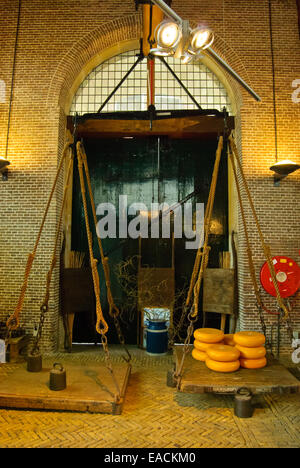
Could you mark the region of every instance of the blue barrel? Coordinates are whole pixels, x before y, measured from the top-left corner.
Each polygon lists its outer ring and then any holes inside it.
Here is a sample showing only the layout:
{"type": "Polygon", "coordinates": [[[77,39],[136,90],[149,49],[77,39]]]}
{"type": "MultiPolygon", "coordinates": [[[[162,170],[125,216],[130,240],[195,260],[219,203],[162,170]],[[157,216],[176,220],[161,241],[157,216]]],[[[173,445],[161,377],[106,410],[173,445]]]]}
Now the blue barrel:
{"type": "Polygon", "coordinates": [[[148,321],[147,329],[146,330],[147,344],[146,348],[147,354],[153,355],[157,355],[166,354],[168,350],[168,329],[166,325],[166,320],[162,319],[154,319],[148,321]]]}

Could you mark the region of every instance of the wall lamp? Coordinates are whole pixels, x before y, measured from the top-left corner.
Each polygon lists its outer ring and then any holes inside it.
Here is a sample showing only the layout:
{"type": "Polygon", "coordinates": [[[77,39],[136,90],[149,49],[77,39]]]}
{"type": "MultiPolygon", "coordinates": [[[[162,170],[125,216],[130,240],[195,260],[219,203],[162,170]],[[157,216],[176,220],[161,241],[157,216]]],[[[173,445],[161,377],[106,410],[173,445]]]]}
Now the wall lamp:
{"type": "Polygon", "coordinates": [[[300,167],[298,164],[289,160],[284,160],[277,162],[272,166],[269,169],[275,172],[274,177],[274,184],[278,186],[281,180],[293,172],[299,169],[300,167]]]}
{"type": "Polygon", "coordinates": [[[273,105],[274,127],[275,153],[275,162],[270,168],[271,171],[274,171],[274,185],[279,186],[281,180],[293,172],[299,169],[300,167],[297,163],[289,160],[282,160],[278,161],[278,152],[277,117],[276,94],[275,71],[275,61],[273,43],[273,37],[272,30],[273,32],[272,21],[272,5],[271,0],[269,0],[269,23],[270,41],[271,47],[272,69],[272,77],[273,99],[273,105]]]}
{"type": "Polygon", "coordinates": [[[8,177],[8,167],[10,164],[10,162],[4,158],[2,157],[0,157],[0,172],[2,175],[2,179],[3,181],[7,181],[8,177]]]}

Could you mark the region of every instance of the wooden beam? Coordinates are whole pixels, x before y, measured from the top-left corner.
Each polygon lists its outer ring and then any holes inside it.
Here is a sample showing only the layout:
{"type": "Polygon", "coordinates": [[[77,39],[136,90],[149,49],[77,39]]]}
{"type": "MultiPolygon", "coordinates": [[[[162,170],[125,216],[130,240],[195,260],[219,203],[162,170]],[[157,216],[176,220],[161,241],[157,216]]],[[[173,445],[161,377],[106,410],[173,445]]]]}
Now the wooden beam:
{"type": "MultiPolygon", "coordinates": [[[[152,131],[150,128],[150,122],[146,120],[92,119],[93,118],[78,122],[77,127],[77,134],[78,138],[90,137],[93,138],[105,138],[131,136],[168,136],[172,138],[213,138],[219,134],[223,134],[224,128],[224,121],[223,117],[215,116],[200,115],[200,116],[164,119],[160,120],[154,120],[152,126],[152,131]]],[[[229,132],[234,129],[234,117],[228,117],[227,126],[229,132]]],[[[71,131],[73,125],[72,117],[68,117],[68,127],[71,131]]]]}

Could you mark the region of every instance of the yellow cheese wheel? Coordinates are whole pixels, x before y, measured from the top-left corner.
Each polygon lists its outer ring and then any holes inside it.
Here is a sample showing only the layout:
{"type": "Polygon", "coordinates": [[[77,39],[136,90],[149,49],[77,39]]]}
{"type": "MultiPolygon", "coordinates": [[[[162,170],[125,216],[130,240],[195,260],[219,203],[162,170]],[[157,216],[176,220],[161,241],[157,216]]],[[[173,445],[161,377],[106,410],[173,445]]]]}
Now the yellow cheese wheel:
{"type": "Polygon", "coordinates": [[[205,362],[206,358],[207,358],[207,354],[206,353],[195,348],[194,348],[192,352],[192,354],[193,358],[200,361],[205,362]]]}
{"type": "Polygon", "coordinates": [[[217,343],[223,340],[224,336],[224,334],[221,330],[212,328],[199,328],[194,331],[194,338],[199,341],[207,343],[217,343]]]}
{"type": "Polygon", "coordinates": [[[213,360],[208,357],[205,362],[207,367],[212,370],[218,372],[223,372],[227,373],[229,372],[233,372],[239,369],[240,365],[240,361],[239,360],[228,362],[222,362],[213,360]]]}
{"type": "Polygon", "coordinates": [[[241,358],[250,359],[257,359],[265,357],[266,353],[266,350],[264,346],[254,347],[252,348],[246,347],[236,344],[236,348],[240,351],[240,356],[241,358]]]}
{"type": "Polygon", "coordinates": [[[230,362],[238,360],[240,356],[240,351],[235,347],[227,345],[221,344],[217,344],[209,347],[206,352],[209,358],[215,361],[226,362],[230,362]]]}
{"type": "Polygon", "coordinates": [[[241,331],[234,334],[234,340],[236,344],[247,347],[257,347],[262,346],[265,342],[265,336],[261,333],[253,331],[241,331]]]}
{"type": "Polygon", "coordinates": [[[213,345],[212,343],[205,343],[198,340],[194,340],[194,344],[193,342],[195,348],[201,351],[207,352],[206,351],[210,346],[214,346],[213,345]]]}
{"type": "Polygon", "coordinates": [[[263,358],[257,359],[246,359],[242,358],[240,359],[240,363],[241,367],[248,369],[257,369],[265,367],[267,363],[267,360],[264,356],[263,358]]]}
{"type": "Polygon", "coordinates": [[[223,340],[225,345],[234,346],[235,346],[235,342],[233,338],[234,334],[225,334],[224,336],[224,340],[223,340]]]}

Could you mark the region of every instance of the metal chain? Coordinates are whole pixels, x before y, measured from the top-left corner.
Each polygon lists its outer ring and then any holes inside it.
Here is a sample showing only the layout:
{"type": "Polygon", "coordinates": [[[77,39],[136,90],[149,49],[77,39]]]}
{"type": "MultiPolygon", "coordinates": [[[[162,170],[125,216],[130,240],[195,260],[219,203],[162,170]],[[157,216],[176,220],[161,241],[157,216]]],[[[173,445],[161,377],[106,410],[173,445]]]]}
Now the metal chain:
{"type": "Polygon", "coordinates": [[[101,342],[103,346],[103,348],[105,352],[105,358],[106,366],[110,373],[114,383],[117,390],[117,392],[115,395],[115,401],[117,404],[120,400],[120,389],[113,370],[110,354],[108,346],[108,343],[106,334],[102,333],[101,334],[101,342]]]}
{"type": "Polygon", "coordinates": [[[184,363],[186,357],[190,350],[189,345],[190,347],[190,342],[193,335],[194,329],[194,325],[198,319],[197,315],[195,316],[194,312],[192,307],[188,315],[189,325],[187,329],[187,334],[183,347],[182,357],[179,365],[177,369],[175,369],[174,374],[174,379],[177,383],[177,389],[179,389],[180,383],[180,376],[181,376],[184,363]]]}
{"type": "MultiPolygon", "coordinates": [[[[294,339],[293,332],[292,323],[291,325],[291,320],[290,316],[285,319],[287,331],[291,342],[292,343],[294,339]]],[[[287,305],[290,313],[292,311],[292,307],[288,299],[287,301],[287,305]]]]}
{"type": "Polygon", "coordinates": [[[261,306],[257,301],[256,304],[261,324],[261,328],[266,340],[266,348],[271,350],[272,352],[272,346],[267,336],[267,329],[263,314],[263,310],[261,306]]]}

